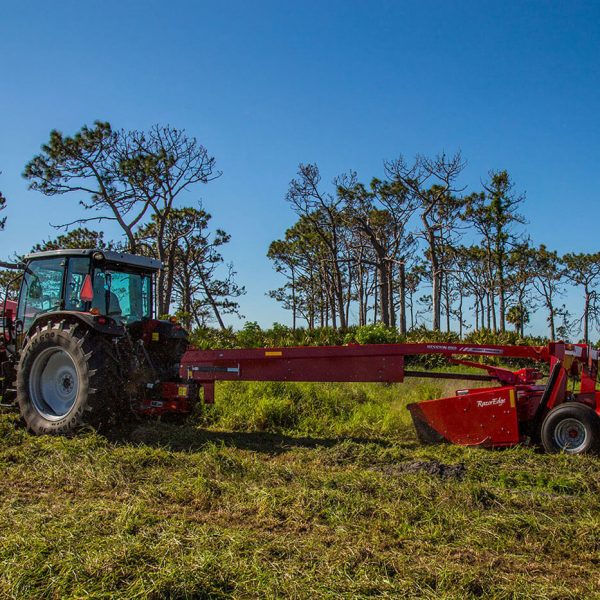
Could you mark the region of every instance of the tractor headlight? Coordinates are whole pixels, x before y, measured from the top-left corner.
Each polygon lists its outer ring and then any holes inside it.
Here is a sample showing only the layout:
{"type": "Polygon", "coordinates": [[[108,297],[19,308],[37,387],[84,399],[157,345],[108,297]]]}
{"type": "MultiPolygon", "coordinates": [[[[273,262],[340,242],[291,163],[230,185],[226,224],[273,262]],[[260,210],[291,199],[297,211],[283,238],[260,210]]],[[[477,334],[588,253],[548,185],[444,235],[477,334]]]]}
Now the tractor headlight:
{"type": "Polygon", "coordinates": [[[101,252],[94,252],[92,255],[93,260],[99,262],[100,262],[104,261],[105,257],[103,253],[101,252]]]}

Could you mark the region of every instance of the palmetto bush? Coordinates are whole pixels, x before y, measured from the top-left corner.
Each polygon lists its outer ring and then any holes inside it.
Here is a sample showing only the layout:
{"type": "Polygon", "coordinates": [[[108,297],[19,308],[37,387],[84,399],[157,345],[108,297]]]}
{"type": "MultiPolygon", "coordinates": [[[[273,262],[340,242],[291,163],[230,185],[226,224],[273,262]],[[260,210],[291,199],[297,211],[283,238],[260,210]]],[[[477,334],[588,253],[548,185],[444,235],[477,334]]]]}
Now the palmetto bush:
{"type": "MultiPolygon", "coordinates": [[[[522,337],[513,331],[495,332],[486,329],[470,332],[461,339],[455,332],[432,331],[424,327],[415,328],[402,336],[396,329],[377,323],[359,327],[354,325],[343,331],[329,327],[309,329],[300,327],[294,330],[288,326],[276,323],[270,329],[263,329],[255,322],[247,322],[241,330],[235,331],[231,327],[223,330],[212,328],[197,329],[191,334],[192,344],[204,349],[219,348],[246,348],[364,344],[421,343],[459,343],[501,345],[544,345],[548,343],[547,338],[531,336],[522,337]]],[[[407,356],[406,364],[414,367],[435,368],[448,365],[447,359],[441,355],[425,355],[407,356]]],[[[528,366],[531,362],[515,359],[501,359],[504,365],[517,367],[528,366]]],[[[500,360],[485,356],[485,362],[499,364],[500,360]]]]}

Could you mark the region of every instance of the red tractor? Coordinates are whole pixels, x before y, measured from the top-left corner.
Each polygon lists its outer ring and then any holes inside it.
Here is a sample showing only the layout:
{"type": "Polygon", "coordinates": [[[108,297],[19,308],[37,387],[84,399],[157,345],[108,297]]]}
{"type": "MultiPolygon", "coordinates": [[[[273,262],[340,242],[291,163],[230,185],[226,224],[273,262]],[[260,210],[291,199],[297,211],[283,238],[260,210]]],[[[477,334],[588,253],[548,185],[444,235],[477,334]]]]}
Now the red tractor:
{"type": "Polygon", "coordinates": [[[70,433],[84,425],[100,427],[120,419],[129,411],[158,414],[167,411],[184,414],[189,411],[189,386],[179,385],[178,366],[187,345],[187,334],[177,323],[154,319],[154,278],[161,265],[159,261],[144,257],[102,250],[59,250],[29,254],[22,264],[14,265],[22,274],[18,302],[5,301],[3,313],[3,341],[1,345],[3,405],[16,403],[27,426],[34,433],[70,433]]]}

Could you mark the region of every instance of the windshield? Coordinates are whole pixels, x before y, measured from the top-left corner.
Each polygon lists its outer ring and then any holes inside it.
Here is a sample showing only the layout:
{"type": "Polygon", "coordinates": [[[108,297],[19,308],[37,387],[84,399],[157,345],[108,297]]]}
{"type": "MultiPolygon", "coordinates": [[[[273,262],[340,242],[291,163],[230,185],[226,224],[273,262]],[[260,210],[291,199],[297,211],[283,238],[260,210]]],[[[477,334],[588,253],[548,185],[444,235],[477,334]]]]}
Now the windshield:
{"type": "Polygon", "coordinates": [[[94,295],[91,307],[96,309],[100,312],[126,324],[136,322],[146,318],[151,318],[152,307],[151,302],[151,275],[146,273],[122,271],[108,267],[104,269],[96,268],[93,277],[93,287],[94,295]]]}

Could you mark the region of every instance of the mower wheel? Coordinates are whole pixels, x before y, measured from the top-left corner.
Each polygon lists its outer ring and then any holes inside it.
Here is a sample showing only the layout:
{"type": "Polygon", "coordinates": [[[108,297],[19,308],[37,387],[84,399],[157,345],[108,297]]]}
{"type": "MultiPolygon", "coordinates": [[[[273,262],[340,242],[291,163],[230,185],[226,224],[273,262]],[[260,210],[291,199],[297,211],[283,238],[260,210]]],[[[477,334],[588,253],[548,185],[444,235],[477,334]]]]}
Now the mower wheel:
{"type": "Polygon", "coordinates": [[[563,452],[570,454],[597,453],[600,449],[600,418],[596,412],[587,405],[577,402],[567,402],[552,409],[544,419],[541,430],[541,439],[544,449],[551,453],[563,452]]]}
{"type": "Polygon", "coordinates": [[[86,424],[98,429],[114,420],[114,390],[117,386],[112,360],[108,355],[109,346],[106,339],[98,336],[81,325],[61,321],[41,326],[30,336],[20,358],[17,376],[17,399],[21,415],[28,429],[36,434],[71,434],[86,424]]]}

